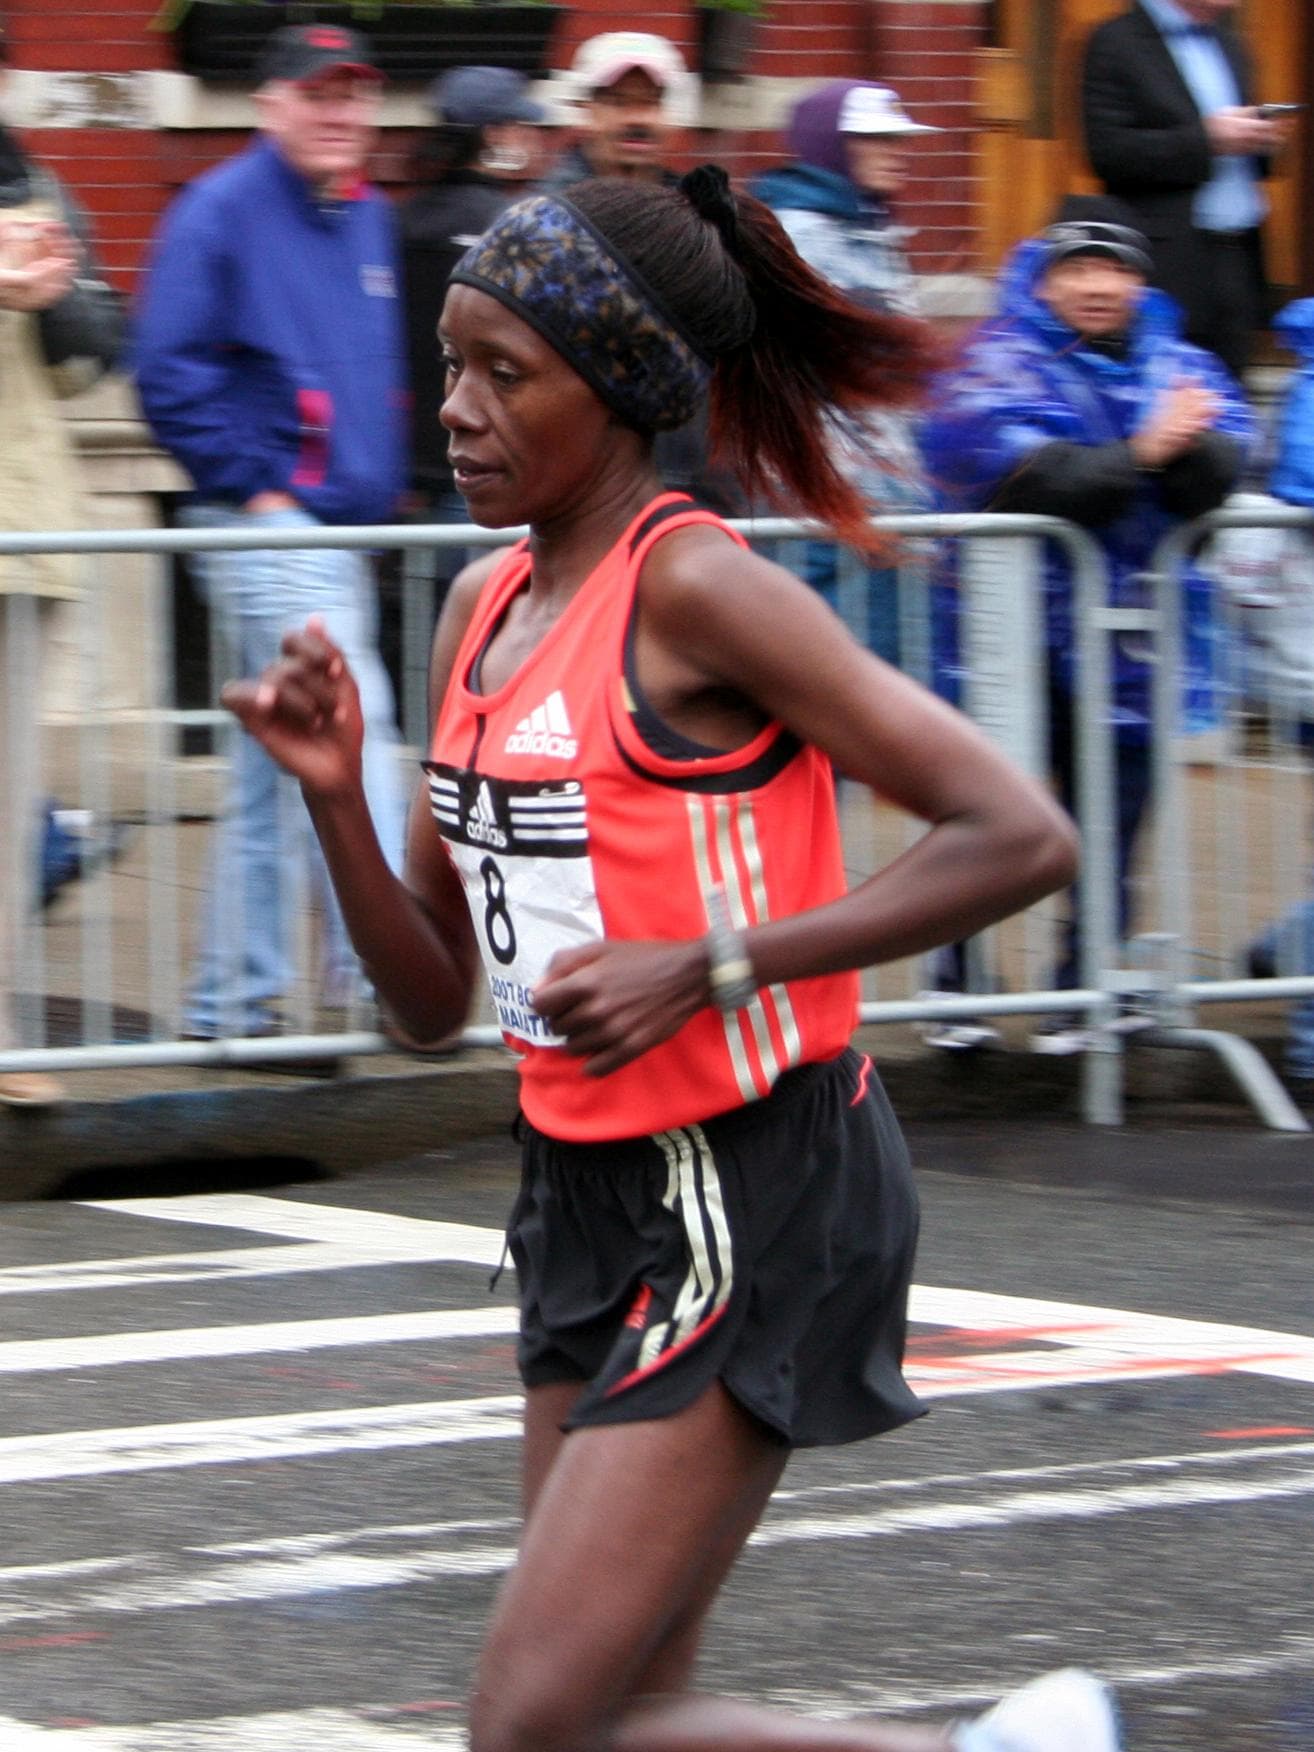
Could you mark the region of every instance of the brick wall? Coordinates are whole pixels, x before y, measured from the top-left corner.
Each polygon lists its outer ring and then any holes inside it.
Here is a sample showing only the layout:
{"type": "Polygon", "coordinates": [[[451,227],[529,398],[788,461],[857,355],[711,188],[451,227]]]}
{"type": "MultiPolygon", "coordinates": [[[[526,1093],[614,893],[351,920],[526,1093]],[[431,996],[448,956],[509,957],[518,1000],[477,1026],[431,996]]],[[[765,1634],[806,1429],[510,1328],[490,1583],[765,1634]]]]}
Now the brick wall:
{"type": "Polygon", "coordinates": [[[921,229],[914,255],[922,272],[959,272],[976,264],[975,107],[975,51],[983,41],[984,8],[970,0],[888,0],[869,9],[874,16],[870,50],[873,75],[892,84],[918,119],[944,130],[929,149],[913,158],[918,169],[905,188],[900,210],[921,229]]]}
{"type": "Polygon", "coordinates": [[[4,16],[16,66],[41,70],[92,70],[106,72],[125,72],[170,66],[168,37],[149,28],[158,7],[158,0],[5,0],[4,16]]]}
{"type": "MultiPolygon", "coordinates": [[[[974,255],[971,125],[971,51],[981,39],[981,0],[773,0],[756,34],[749,76],[774,83],[845,76],[883,79],[895,85],[918,117],[946,130],[919,150],[916,176],[902,204],[902,218],[919,229],[912,255],[922,271],[947,271],[971,265],[974,255]]],[[[161,130],[133,127],[63,127],[30,130],[24,135],[33,154],[61,172],[86,205],[108,270],[118,283],[129,289],[158,216],[176,187],[242,144],[238,130],[161,130]]],[[[2,0],[14,66],[35,71],[122,74],[173,68],[170,38],[150,28],[159,0],[2,0]]],[[[683,161],[713,152],[742,178],[781,156],[781,141],[770,131],[686,138],[683,161]]],[[[635,13],[605,0],[576,0],[557,29],[553,64],[566,66],[580,40],[601,30],[634,27],[635,13]]],[[[696,26],[689,0],[656,0],[642,17],[643,28],[667,34],[693,60],[696,26]]],[[[374,169],[384,186],[401,189],[414,136],[389,130],[374,169]]]]}

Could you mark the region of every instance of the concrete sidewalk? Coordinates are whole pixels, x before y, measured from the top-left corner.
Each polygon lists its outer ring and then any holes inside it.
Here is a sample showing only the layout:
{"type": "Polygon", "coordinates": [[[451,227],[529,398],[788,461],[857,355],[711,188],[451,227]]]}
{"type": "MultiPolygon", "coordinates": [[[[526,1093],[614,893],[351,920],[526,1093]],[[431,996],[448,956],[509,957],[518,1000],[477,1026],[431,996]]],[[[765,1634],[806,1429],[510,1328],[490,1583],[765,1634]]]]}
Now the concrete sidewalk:
{"type": "MultiPolygon", "coordinates": [[[[85,1072],[66,1078],[71,1099],[64,1106],[38,1111],[0,1110],[0,1201],[93,1193],[109,1188],[124,1196],[351,1172],[458,1144],[509,1128],[516,1111],[516,1074],[510,1057],[496,1049],[472,1049],[428,1063],[400,1054],[346,1060],[343,1074],[329,1082],[236,1069],[85,1072]]],[[[897,1112],[910,1127],[947,1125],[994,1152],[1016,1124],[1054,1131],[1057,1161],[1071,1158],[1071,1145],[1058,1141],[1079,1131],[1091,1151],[1113,1156],[1157,1133],[1194,1134],[1198,1146],[1229,1161],[1254,1150],[1291,1152],[1314,1195],[1314,1138],[1268,1133],[1208,1057],[1195,1052],[1132,1047],[1128,1054],[1127,1123],[1118,1130],[1079,1126],[1080,1059],[1040,1057],[1027,1051],[1020,1027],[1007,1030],[1005,1048],[960,1056],[927,1049],[910,1028],[861,1029],[858,1040],[874,1057],[897,1112]]]]}

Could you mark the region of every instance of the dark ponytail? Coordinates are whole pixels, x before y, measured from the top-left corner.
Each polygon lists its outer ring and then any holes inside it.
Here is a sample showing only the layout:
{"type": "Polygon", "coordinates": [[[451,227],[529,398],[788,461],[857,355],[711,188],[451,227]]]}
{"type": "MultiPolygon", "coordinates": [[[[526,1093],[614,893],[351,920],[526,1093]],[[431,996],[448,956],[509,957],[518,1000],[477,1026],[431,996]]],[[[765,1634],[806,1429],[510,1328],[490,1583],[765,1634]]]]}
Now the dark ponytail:
{"type": "Polygon", "coordinates": [[[862,496],[835,464],[837,423],[849,423],[861,439],[860,417],[866,410],[913,406],[941,357],[932,329],[919,319],[874,311],[849,300],[802,261],[774,214],[755,198],[733,194],[723,169],[707,164],[686,175],[678,189],[637,189],[633,183],[602,179],[572,188],[571,200],[629,262],[715,366],[711,390],[711,435],[714,452],[735,471],[749,495],[814,518],[854,547],[879,548],[862,496]]]}

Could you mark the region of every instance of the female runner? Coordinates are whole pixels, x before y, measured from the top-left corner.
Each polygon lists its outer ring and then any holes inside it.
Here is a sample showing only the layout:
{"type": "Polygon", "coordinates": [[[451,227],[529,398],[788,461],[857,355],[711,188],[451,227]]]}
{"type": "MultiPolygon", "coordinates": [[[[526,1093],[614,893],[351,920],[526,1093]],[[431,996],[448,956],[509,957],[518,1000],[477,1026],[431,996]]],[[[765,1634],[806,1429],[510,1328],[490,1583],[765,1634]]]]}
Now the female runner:
{"type": "Polygon", "coordinates": [[[302,784],[355,944],[400,1034],[418,1044],[444,1038],[463,1022],[482,954],[503,1031],[520,1058],[525,1174],[508,1233],[522,1294],[519,1363],[526,1387],[523,1544],[495,1610],[475,1681],[469,1733],[475,1752],[821,1752],[1111,1752],[1117,1741],[1103,1687],[1075,1669],[1045,1678],[957,1729],[809,1721],[690,1690],[703,1619],[797,1445],[848,1441],[898,1426],[921,1412],[900,1373],[917,1213],[904,1146],[870,1061],[850,1050],[860,969],[960,938],[1070,882],[1075,860],[1072,824],[966,720],[858,646],[811,591],[655,477],[652,433],[682,423],[710,386],[714,430],[750,492],[774,491],[850,538],[864,538],[863,506],[831,465],[830,422],[915,398],[930,361],[921,325],[853,307],[802,264],[767,208],[732,196],[722,171],[704,166],[675,189],[601,180],[510,207],[458,266],[441,321],[451,462],[473,519],[489,527],[530,525],[529,541],[472,565],[455,584],[435,638],[429,790],[413,810],[404,883],[381,856],[360,785],[361,718],[352,678],[320,626],[288,637],[282,663],[224,696],[244,724],[302,784]],[[924,837],[890,865],[846,893],[834,807],[834,768],[929,824],[924,837]]]}

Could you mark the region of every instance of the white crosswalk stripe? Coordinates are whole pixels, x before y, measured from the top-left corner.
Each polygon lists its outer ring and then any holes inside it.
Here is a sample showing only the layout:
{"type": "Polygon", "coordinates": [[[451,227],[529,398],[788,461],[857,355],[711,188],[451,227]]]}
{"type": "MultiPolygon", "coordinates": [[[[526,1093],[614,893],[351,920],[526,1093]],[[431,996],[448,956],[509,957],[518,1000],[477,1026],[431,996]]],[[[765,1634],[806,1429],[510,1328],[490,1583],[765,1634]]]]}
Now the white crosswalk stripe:
{"type": "Polygon", "coordinates": [[[0,1715],[0,1746],[7,1752],[307,1752],[406,1752],[406,1748],[459,1749],[468,1743],[460,1728],[426,1723],[423,1728],[374,1722],[356,1711],[323,1708],[191,1721],[172,1721],[117,1727],[41,1729],[0,1715]]]}
{"type": "Polygon", "coordinates": [[[335,1411],[298,1413],[97,1430],[87,1430],[0,1439],[0,1484],[95,1476],[187,1466],[274,1460],[324,1454],[512,1438],[519,1435],[521,1399],[519,1393],[471,1400],[452,1400],[335,1411]]]}

